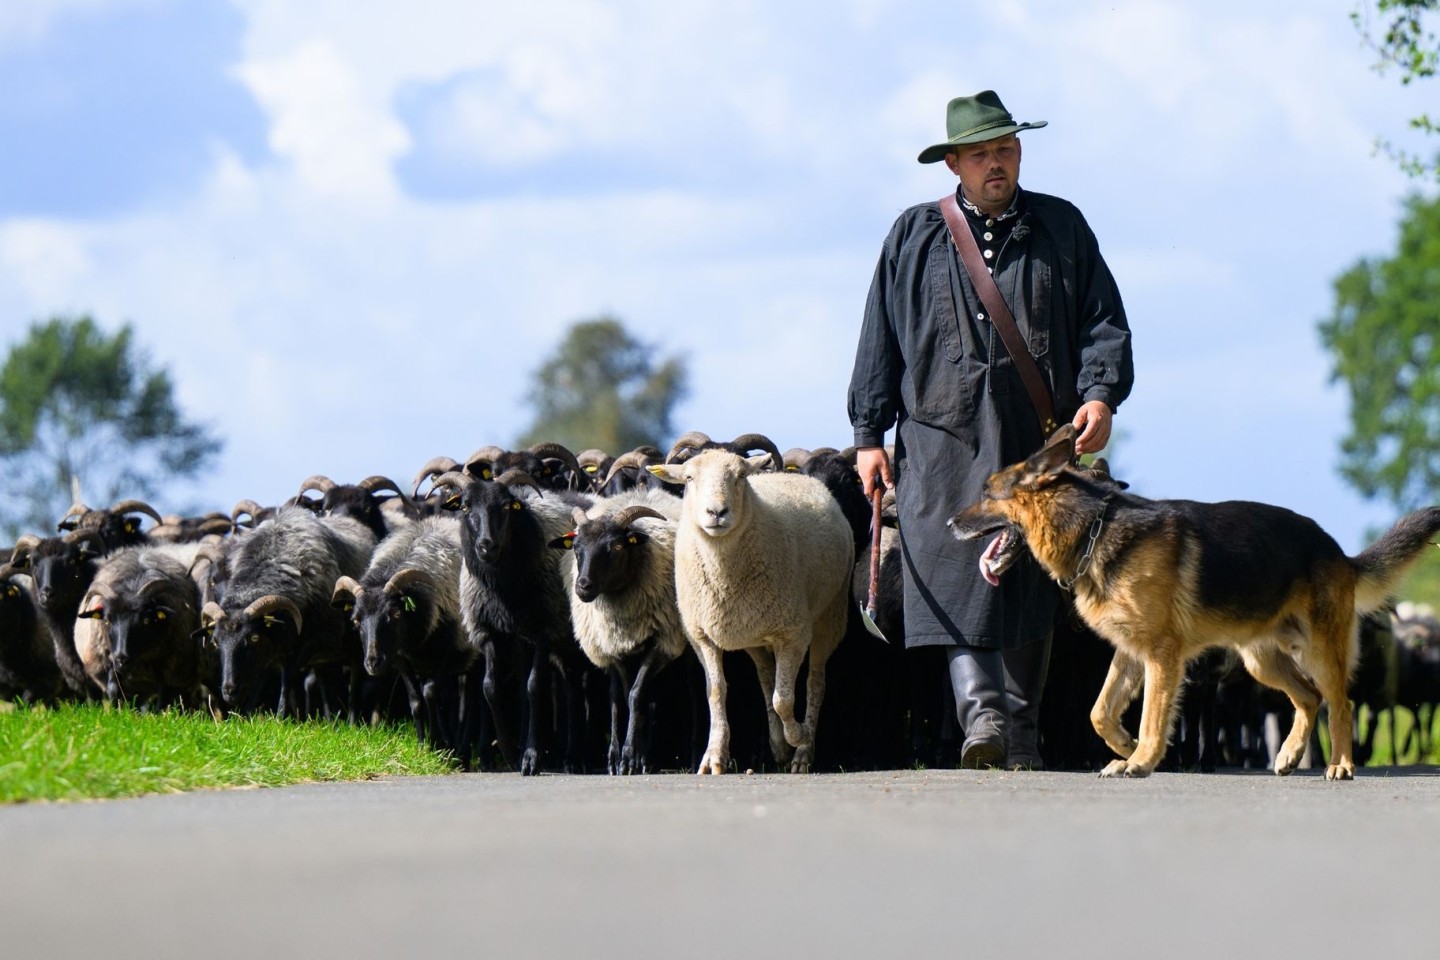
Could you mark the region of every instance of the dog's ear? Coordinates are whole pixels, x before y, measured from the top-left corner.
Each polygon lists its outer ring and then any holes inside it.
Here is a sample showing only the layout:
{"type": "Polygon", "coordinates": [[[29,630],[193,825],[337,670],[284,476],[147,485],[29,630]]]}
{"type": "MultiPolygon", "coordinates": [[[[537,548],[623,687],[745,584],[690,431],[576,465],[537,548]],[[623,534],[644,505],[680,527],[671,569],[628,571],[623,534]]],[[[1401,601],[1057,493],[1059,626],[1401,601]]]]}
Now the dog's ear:
{"type": "Polygon", "coordinates": [[[1067,423],[1055,431],[1038,452],[1030,457],[1027,463],[1027,473],[1050,476],[1058,474],[1060,470],[1074,460],[1075,439],[1078,434],[1073,425],[1067,423]]]}
{"type": "Polygon", "coordinates": [[[1097,457],[1089,464],[1089,468],[1092,472],[1101,476],[1112,483],[1120,489],[1128,489],[1128,483],[1115,479],[1112,474],[1107,460],[1102,457],[1097,457]]]}

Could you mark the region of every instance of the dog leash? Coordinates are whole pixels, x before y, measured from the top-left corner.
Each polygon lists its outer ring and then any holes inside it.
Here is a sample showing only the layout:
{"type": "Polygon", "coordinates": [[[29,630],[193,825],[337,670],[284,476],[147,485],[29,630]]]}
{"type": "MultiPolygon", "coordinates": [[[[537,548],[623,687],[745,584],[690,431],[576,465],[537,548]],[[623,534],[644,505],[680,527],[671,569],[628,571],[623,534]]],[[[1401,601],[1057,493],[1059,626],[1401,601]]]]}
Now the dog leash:
{"type": "Polygon", "coordinates": [[[998,287],[980,255],[976,242],[952,192],[939,200],[939,206],[950,232],[951,237],[973,286],[989,314],[993,325],[1017,369],[1039,417],[1044,437],[1049,437],[1057,428],[1053,401],[1044,377],[1029,350],[998,287]]]}
{"type": "Polygon", "coordinates": [[[1089,532],[1089,541],[1075,573],[1068,581],[1063,580],[1057,581],[1062,590],[1071,591],[1074,585],[1088,570],[1093,560],[1095,547],[1101,532],[1113,494],[1103,498],[1100,511],[1092,523],[1089,532]]]}

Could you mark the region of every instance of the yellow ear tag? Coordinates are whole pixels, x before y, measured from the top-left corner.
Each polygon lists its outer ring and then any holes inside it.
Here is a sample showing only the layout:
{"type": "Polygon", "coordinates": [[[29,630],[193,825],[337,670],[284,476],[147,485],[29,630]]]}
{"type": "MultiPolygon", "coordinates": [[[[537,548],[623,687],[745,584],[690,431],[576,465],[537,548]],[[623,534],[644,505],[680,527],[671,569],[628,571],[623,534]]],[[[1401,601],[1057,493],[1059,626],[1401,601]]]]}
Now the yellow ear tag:
{"type": "Polygon", "coordinates": [[[166,620],[166,613],[162,610],[155,610],[155,617],[157,621],[162,621],[166,620]]]}
{"type": "Polygon", "coordinates": [[[632,535],[627,536],[627,542],[633,545],[638,544],[638,538],[634,534],[630,534],[632,535]]]}
{"type": "Polygon", "coordinates": [[[493,480],[493,472],[488,468],[482,468],[481,475],[482,479],[487,480],[493,480]]]}

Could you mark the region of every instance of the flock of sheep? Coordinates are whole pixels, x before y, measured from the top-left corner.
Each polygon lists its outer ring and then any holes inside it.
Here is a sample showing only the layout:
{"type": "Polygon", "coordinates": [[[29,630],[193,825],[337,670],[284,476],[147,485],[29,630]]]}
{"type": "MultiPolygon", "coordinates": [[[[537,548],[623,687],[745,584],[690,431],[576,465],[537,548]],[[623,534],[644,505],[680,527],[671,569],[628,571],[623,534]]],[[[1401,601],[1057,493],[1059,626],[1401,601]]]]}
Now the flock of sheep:
{"type": "MultiPolygon", "coordinates": [[[[904,651],[899,558],[892,509],[882,530],[877,621],[889,644],[866,634],[857,612],[870,578],[871,513],[848,450],[780,451],[762,434],[720,443],[690,432],[665,453],[646,447],[615,457],[544,442],[522,451],[483,446],[463,462],[439,456],[423,466],[407,491],[380,475],[349,485],[311,476],[287,503],[269,507],[244,499],[228,514],[169,518],[136,499],[101,509],[73,506],[54,535],[23,535],[0,570],[0,697],[38,703],[101,698],[133,706],[349,719],[410,718],[418,736],[470,768],[634,772],[689,768],[706,774],[762,766],[796,771],[943,764],[958,741],[943,666],[925,659],[934,649],[904,651]]],[[[1245,673],[1209,656],[1196,661],[1172,752],[1181,766],[1265,765],[1264,715],[1283,710],[1249,687],[1245,673]]],[[[1431,611],[1403,603],[1378,633],[1369,623],[1352,696],[1376,708],[1431,705],[1440,699],[1440,624],[1431,611]]],[[[1111,652],[1097,637],[1069,631],[1061,619],[1042,720],[1042,749],[1050,766],[1090,768],[1107,758],[1086,717],[1111,652]]],[[[1428,721],[1416,732],[1428,752],[1428,721]]]]}
{"type": "Polygon", "coordinates": [[[691,722],[690,768],[717,774],[733,767],[725,659],[730,650],[749,654],[763,695],[770,762],[797,772],[812,769],[828,661],[851,625],[852,579],[868,570],[869,514],[852,458],[832,449],[782,453],[764,436],[751,434],[725,444],[691,432],[668,452],[646,447],[616,457],[547,443],[516,451],[484,446],[463,463],[441,456],[423,466],[408,492],[383,476],[348,485],[313,476],[283,505],[241,501],[228,516],[168,517],[133,499],[97,511],[78,504],[61,520],[57,536],[23,535],[0,572],[0,696],[39,702],[101,698],[146,709],[168,707],[370,720],[402,696],[418,735],[468,766],[634,772],[651,770],[650,727],[691,722]],[[704,746],[684,697],[664,697],[654,680],[682,657],[703,667],[710,731],[704,746]]]}

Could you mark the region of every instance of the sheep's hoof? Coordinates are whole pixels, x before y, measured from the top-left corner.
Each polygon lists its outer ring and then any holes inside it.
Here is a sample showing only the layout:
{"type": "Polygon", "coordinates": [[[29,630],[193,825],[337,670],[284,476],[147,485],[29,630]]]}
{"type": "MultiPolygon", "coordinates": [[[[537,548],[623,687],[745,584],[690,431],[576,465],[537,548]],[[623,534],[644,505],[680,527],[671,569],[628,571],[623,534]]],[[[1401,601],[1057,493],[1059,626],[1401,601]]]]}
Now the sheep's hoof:
{"type": "Polygon", "coordinates": [[[522,758],[520,770],[521,774],[525,776],[537,775],[540,771],[539,755],[537,750],[531,748],[525,750],[522,758]]]}
{"type": "Polygon", "coordinates": [[[811,745],[802,745],[796,749],[790,765],[790,773],[809,773],[811,768],[813,751],[811,745]]]}

